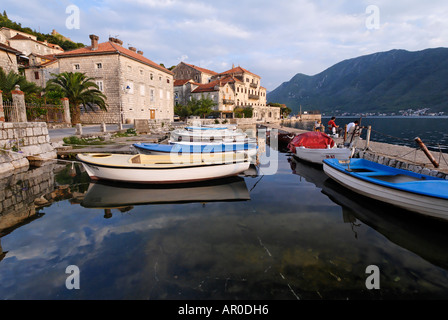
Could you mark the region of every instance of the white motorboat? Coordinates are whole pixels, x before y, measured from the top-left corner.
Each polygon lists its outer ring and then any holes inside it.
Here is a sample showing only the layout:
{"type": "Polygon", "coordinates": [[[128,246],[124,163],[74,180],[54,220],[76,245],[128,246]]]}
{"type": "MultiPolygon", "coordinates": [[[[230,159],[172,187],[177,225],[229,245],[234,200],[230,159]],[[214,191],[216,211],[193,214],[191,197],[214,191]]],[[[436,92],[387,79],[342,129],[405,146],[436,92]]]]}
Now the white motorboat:
{"type": "Polygon", "coordinates": [[[324,159],[335,159],[348,160],[352,156],[353,148],[349,147],[338,147],[335,143],[333,139],[324,133],[320,132],[306,132],[298,135],[289,143],[288,148],[296,158],[316,164],[322,164],[324,159]]]}
{"type": "Polygon", "coordinates": [[[93,180],[109,180],[133,183],[164,184],[194,182],[215,179],[237,175],[248,169],[250,165],[250,160],[246,153],[212,153],[202,154],[198,153],[190,154],[179,154],[175,153],[167,155],[122,154],[100,153],[93,153],[91,154],[78,154],[77,159],[81,161],[89,176],[93,180]]]}

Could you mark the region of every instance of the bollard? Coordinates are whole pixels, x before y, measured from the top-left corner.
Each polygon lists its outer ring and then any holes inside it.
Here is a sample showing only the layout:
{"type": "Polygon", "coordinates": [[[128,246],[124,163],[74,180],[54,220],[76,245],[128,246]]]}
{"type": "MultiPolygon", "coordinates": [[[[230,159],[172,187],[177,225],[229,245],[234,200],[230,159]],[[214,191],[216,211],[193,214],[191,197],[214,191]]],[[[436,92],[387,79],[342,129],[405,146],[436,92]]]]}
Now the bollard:
{"type": "Polygon", "coordinates": [[[79,122],[77,125],[76,123],[76,130],[75,134],[78,135],[82,135],[82,126],[79,122]]]}
{"type": "Polygon", "coordinates": [[[101,132],[106,132],[107,131],[106,126],[107,125],[103,122],[102,124],[101,122],[101,132]]]}
{"type": "Polygon", "coordinates": [[[437,168],[439,167],[439,163],[437,162],[433,156],[429,151],[426,146],[419,137],[417,137],[414,139],[416,143],[420,146],[422,150],[428,158],[431,161],[435,168],[437,168]]]}

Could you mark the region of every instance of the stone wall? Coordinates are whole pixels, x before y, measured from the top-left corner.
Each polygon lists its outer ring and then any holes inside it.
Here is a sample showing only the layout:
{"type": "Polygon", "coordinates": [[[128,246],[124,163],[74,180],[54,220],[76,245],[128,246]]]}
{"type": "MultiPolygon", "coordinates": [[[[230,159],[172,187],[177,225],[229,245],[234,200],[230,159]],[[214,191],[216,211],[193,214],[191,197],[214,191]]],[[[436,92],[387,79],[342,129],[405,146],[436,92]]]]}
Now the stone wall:
{"type": "Polygon", "coordinates": [[[25,123],[25,122],[10,123],[6,122],[0,122],[0,176],[6,176],[13,174],[12,170],[29,166],[31,161],[38,159],[48,160],[57,158],[57,154],[51,143],[46,123],[36,122],[25,123]]]}
{"type": "Polygon", "coordinates": [[[440,178],[444,179],[448,179],[448,174],[435,169],[428,168],[420,165],[410,163],[405,161],[401,161],[392,157],[377,154],[377,153],[367,151],[357,150],[355,154],[355,157],[361,158],[381,164],[396,168],[410,171],[422,174],[440,178]]]}

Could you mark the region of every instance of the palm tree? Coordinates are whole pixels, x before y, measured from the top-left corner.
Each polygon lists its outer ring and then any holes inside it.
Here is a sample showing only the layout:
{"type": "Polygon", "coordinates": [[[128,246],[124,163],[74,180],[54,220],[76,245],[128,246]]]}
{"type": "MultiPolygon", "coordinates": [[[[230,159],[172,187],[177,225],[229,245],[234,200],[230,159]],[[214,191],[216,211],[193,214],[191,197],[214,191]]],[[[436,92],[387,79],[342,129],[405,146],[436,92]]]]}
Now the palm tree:
{"type": "Polygon", "coordinates": [[[7,73],[0,66],[0,90],[2,90],[4,95],[7,99],[11,99],[11,91],[15,90],[15,85],[19,85],[21,91],[25,92],[25,98],[31,98],[32,95],[39,95],[42,90],[39,86],[32,82],[28,82],[25,77],[12,71],[12,70],[7,73]]]}
{"type": "Polygon", "coordinates": [[[62,90],[65,96],[69,101],[70,111],[72,124],[80,123],[81,109],[81,104],[86,109],[90,109],[95,111],[94,106],[98,106],[102,110],[107,111],[107,105],[106,101],[107,97],[100,91],[98,85],[95,83],[93,78],[89,78],[84,73],[74,72],[66,72],[59,74],[51,74],[56,77],[47,83],[46,91],[57,90],[62,90]]]}

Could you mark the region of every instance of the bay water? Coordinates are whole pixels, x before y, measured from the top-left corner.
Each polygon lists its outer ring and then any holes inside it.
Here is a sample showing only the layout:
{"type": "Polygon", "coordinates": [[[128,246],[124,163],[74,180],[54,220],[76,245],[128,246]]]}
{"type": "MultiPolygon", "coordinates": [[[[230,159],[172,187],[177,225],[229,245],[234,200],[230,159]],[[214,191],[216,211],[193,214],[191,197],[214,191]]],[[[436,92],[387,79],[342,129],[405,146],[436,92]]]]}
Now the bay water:
{"type": "MultiPolygon", "coordinates": [[[[448,295],[448,223],[388,206],[354,194],[328,179],[321,168],[297,161],[288,154],[267,147],[260,157],[260,163],[239,177],[200,184],[171,186],[138,186],[123,184],[92,183],[80,164],[66,165],[51,164],[1,179],[0,250],[0,298],[8,300],[25,299],[76,299],[227,300],[269,300],[446,299],[448,295]],[[372,278],[372,265],[378,272],[378,278],[372,278]],[[370,287],[373,280],[378,289],[370,287]]],[[[434,129],[436,121],[424,128],[429,132],[434,129]]],[[[421,135],[422,131],[402,136],[421,135]]]]}

